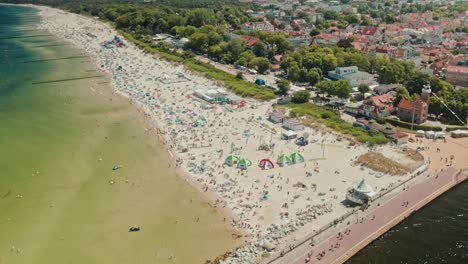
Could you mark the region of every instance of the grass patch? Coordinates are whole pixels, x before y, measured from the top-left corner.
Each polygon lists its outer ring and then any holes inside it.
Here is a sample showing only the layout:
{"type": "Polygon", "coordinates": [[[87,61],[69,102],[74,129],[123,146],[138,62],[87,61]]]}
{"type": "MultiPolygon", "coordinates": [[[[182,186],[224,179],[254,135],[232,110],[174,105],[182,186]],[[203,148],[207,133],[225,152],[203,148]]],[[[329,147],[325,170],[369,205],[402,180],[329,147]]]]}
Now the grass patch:
{"type": "Polygon", "coordinates": [[[117,30],[123,37],[148,53],[155,54],[167,60],[184,64],[188,70],[203,73],[206,77],[223,82],[225,86],[237,94],[243,97],[252,97],[261,100],[270,100],[276,98],[274,91],[268,88],[244,81],[237,78],[233,75],[224,71],[218,69],[207,63],[201,62],[193,58],[184,59],[182,55],[176,52],[163,50],[153,47],[149,44],[136,38],[133,34],[117,29],[117,30]]]}
{"type": "Polygon", "coordinates": [[[291,109],[291,116],[306,116],[310,118],[314,121],[324,125],[346,135],[351,136],[361,143],[367,143],[371,145],[378,144],[384,144],[390,141],[380,132],[372,130],[366,130],[359,127],[355,127],[351,124],[347,122],[342,120],[338,111],[322,106],[310,103],[305,103],[303,104],[288,104],[285,106],[291,109]]]}

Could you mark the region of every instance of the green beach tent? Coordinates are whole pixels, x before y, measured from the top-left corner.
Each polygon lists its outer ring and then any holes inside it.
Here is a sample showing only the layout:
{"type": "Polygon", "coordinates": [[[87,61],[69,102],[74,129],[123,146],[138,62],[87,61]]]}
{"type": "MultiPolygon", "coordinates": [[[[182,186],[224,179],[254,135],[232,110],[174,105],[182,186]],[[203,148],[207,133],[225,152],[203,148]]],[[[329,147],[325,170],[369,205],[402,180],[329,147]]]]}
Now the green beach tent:
{"type": "Polygon", "coordinates": [[[304,162],[304,158],[300,153],[296,152],[292,154],[291,154],[290,158],[293,164],[303,163],[304,162]]]}
{"type": "Polygon", "coordinates": [[[251,167],[252,163],[250,160],[243,158],[239,160],[237,166],[239,169],[246,170],[250,165],[251,167]]]}
{"type": "Polygon", "coordinates": [[[233,166],[235,164],[239,161],[239,158],[238,157],[233,155],[230,155],[226,158],[225,163],[225,164],[229,166],[233,166]]]}
{"type": "Polygon", "coordinates": [[[284,155],[279,156],[278,161],[277,159],[277,164],[281,167],[283,167],[288,166],[292,164],[292,162],[289,156],[282,154],[284,155]]]}

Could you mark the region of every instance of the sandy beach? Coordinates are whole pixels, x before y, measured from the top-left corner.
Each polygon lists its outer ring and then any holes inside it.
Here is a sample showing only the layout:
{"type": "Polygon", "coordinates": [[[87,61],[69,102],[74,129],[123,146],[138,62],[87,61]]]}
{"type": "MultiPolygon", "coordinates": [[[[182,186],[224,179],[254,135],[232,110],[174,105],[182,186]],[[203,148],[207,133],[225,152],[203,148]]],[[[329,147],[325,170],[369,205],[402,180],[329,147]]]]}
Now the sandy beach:
{"type": "MultiPolygon", "coordinates": [[[[210,104],[194,96],[194,92],[202,88],[227,90],[211,80],[185,70],[182,66],[171,63],[145,53],[124,39],[125,46],[106,49],[101,44],[119,34],[109,26],[94,19],[47,7],[38,7],[42,21],[39,27],[72,44],[87,53],[99,69],[110,76],[114,92],[127,98],[144,111],[147,121],[152,123],[173,160],[180,174],[213,200],[213,207],[223,210],[231,224],[244,234],[247,242],[226,258],[223,263],[257,263],[265,252],[263,247],[276,248],[268,254],[276,254],[316,230],[353,210],[342,203],[347,189],[362,178],[378,193],[412,177],[410,173],[398,176],[383,174],[355,164],[356,157],[369,152],[369,148],[363,145],[356,145],[331,133],[308,128],[300,132],[300,136],[307,134],[311,143],[306,146],[298,146],[293,141],[281,140],[282,127],[267,120],[269,114],[273,109],[270,102],[260,102],[248,98],[246,107],[210,104]],[[299,153],[305,160],[285,167],[277,166],[278,156],[299,153]],[[246,170],[224,164],[229,154],[252,162],[246,170]],[[272,162],[274,169],[261,169],[258,164],[264,158],[272,162]]],[[[390,144],[372,149],[391,159],[412,166],[416,163],[404,154],[399,146],[390,144]]],[[[416,165],[420,168],[430,165],[427,157],[425,162],[416,165]]]]}

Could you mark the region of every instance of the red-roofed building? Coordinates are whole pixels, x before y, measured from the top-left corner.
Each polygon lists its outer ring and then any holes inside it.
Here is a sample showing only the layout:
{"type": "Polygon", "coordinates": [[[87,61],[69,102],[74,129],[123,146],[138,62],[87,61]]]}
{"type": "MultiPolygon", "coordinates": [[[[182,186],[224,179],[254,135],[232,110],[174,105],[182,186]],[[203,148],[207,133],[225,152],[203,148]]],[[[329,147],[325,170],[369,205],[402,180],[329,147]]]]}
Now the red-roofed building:
{"type": "Polygon", "coordinates": [[[453,85],[461,86],[464,87],[468,87],[468,66],[448,66],[447,69],[445,77],[446,81],[447,81],[453,85]]]}
{"type": "Polygon", "coordinates": [[[283,56],[281,55],[275,55],[271,60],[272,63],[275,64],[279,64],[282,60],[283,56]]]}
{"type": "Polygon", "coordinates": [[[371,43],[375,43],[381,41],[383,36],[383,32],[382,31],[379,27],[367,26],[363,28],[360,33],[367,41],[371,43]]]}
{"type": "Polygon", "coordinates": [[[262,22],[247,22],[241,25],[241,29],[248,32],[258,30],[256,31],[261,31],[274,32],[275,28],[270,22],[266,21],[262,22]]]}
{"type": "Polygon", "coordinates": [[[364,102],[361,113],[367,117],[374,118],[385,117],[391,115],[395,110],[393,104],[395,97],[390,93],[371,97],[364,102]]]}
{"type": "Polygon", "coordinates": [[[401,99],[398,105],[397,116],[402,120],[409,122],[413,122],[419,124],[426,122],[427,120],[431,91],[429,87],[425,87],[422,91],[421,98],[415,100],[401,99]]]}
{"type": "Polygon", "coordinates": [[[247,47],[251,47],[260,41],[259,40],[259,39],[255,37],[252,37],[247,35],[243,35],[239,37],[241,38],[240,39],[245,42],[245,43],[247,47]]]}

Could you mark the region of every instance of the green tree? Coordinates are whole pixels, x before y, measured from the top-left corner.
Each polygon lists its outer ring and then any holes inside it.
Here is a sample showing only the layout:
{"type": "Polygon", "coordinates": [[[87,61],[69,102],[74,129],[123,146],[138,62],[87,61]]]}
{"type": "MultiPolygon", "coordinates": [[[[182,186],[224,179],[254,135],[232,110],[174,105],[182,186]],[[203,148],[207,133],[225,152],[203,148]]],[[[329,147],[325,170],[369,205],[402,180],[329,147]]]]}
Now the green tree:
{"type": "Polygon", "coordinates": [[[302,66],[307,69],[316,68],[322,68],[322,62],[323,64],[322,57],[319,53],[313,52],[309,52],[303,57],[302,62],[302,66]]]}
{"type": "Polygon", "coordinates": [[[333,84],[331,81],[321,81],[316,84],[316,91],[317,95],[328,94],[332,94],[334,93],[333,90],[334,89],[333,84]]]}
{"type": "Polygon", "coordinates": [[[322,77],[320,69],[316,68],[312,68],[307,72],[306,77],[306,81],[310,83],[311,86],[313,86],[318,83],[321,79],[322,77]]]}
{"type": "Polygon", "coordinates": [[[408,91],[405,87],[401,86],[403,87],[398,87],[396,90],[397,95],[397,99],[395,101],[395,107],[399,103],[401,99],[410,99],[411,97],[408,91]]]}
{"type": "Polygon", "coordinates": [[[351,87],[350,83],[344,80],[338,80],[340,81],[335,81],[333,85],[335,89],[335,95],[340,98],[349,98],[351,95],[352,89],[352,85],[351,87]]]}
{"type": "Polygon", "coordinates": [[[315,28],[311,30],[309,34],[312,38],[313,37],[320,34],[322,32],[317,28],[315,28]]]}
{"type": "Polygon", "coordinates": [[[301,70],[297,64],[298,63],[293,63],[288,69],[288,79],[292,82],[297,82],[300,78],[300,74],[301,70]]]}
{"type": "Polygon", "coordinates": [[[257,57],[265,57],[267,54],[267,47],[265,43],[261,41],[258,41],[252,48],[252,49],[254,53],[257,57]]]}
{"type": "Polygon", "coordinates": [[[337,66],[337,59],[334,55],[330,54],[323,56],[323,66],[322,68],[324,72],[334,70],[337,66]]]}
{"type": "Polygon", "coordinates": [[[363,83],[358,86],[358,90],[361,94],[363,98],[364,96],[364,94],[369,92],[370,90],[370,88],[368,84],[363,83]]]}
{"type": "Polygon", "coordinates": [[[187,24],[197,27],[201,27],[205,25],[214,25],[217,21],[217,19],[214,13],[210,10],[203,8],[196,8],[188,11],[187,16],[187,24]]]}
{"type": "Polygon", "coordinates": [[[278,85],[279,93],[282,95],[287,95],[290,88],[290,83],[289,81],[285,79],[282,79],[278,81],[278,85]]]}
{"type": "Polygon", "coordinates": [[[294,103],[299,104],[308,102],[310,98],[310,92],[306,90],[300,90],[302,91],[297,91],[293,94],[292,101],[294,103]]]}
{"type": "Polygon", "coordinates": [[[265,73],[270,67],[270,63],[268,59],[266,58],[256,58],[253,60],[253,64],[257,67],[257,72],[261,74],[265,73]]]}

